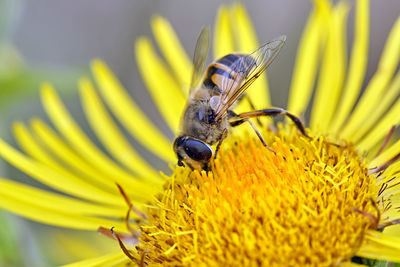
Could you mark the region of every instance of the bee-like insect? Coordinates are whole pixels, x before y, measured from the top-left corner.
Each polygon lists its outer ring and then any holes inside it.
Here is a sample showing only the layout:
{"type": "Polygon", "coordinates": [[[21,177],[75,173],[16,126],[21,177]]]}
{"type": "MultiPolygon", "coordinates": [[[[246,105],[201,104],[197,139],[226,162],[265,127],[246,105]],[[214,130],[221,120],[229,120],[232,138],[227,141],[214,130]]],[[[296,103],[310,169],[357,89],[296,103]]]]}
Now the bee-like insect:
{"type": "Polygon", "coordinates": [[[219,147],[227,135],[230,127],[234,127],[246,122],[250,123],[264,146],[268,147],[250,118],[262,116],[274,116],[280,114],[284,114],[292,120],[303,135],[307,136],[305,129],[300,119],[282,108],[270,108],[237,114],[231,110],[236,101],[240,98],[248,87],[258,78],[274,59],[285,42],[287,36],[282,36],[267,42],[250,54],[229,54],[215,61],[209,65],[203,75],[209,44],[209,28],[205,26],[199,36],[196,45],[193,60],[194,67],[191,82],[190,96],[181,120],[180,131],[173,144],[174,150],[178,158],[178,166],[184,166],[184,162],[195,169],[208,169],[208,164],[212,157],[216,157],[219,147]],[[217,144],[215,152],[211,146],[217,144]]]}

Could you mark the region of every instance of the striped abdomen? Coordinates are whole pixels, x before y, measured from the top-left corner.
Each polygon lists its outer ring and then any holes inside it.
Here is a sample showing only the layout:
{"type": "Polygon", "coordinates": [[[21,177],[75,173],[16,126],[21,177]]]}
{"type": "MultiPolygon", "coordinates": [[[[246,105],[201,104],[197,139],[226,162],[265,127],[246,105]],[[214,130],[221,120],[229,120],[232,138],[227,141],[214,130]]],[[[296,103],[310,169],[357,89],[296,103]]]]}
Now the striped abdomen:
{"type": "Polygon", "coordinates": [[[249,67],[254,66],[255,60],[251,56],[242,54],[229,54],[215,61],[214,63],[210,64],[206,70],[203,80],[203,85],[207,88],[217,90],[221,93],[227,85],[232,86],[239,86],[236,81],[239,81],[238,76],[248,72],[246,71],[249,67]]]}

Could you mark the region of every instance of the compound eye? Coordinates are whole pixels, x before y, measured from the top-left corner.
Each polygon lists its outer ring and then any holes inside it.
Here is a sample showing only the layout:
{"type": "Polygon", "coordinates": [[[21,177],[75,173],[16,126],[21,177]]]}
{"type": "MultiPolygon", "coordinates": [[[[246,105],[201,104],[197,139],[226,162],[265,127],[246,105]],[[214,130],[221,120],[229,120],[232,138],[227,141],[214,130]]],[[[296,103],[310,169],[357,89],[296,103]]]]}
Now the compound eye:
{"type": "Polygon", "coordinates": [[[206,144],[204,142],[193,139],[187,139],[184,146],[185,151],[190,158],[196,161],[208,161],[211,157],[212,155],[212,151],[210,147],[206,144]]]}

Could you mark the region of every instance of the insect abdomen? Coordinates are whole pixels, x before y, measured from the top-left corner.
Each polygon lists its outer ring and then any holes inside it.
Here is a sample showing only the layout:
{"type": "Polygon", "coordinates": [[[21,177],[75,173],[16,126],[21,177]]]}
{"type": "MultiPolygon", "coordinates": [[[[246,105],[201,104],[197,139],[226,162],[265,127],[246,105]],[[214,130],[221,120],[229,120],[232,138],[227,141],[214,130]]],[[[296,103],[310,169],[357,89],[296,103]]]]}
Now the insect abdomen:
{"type": "Polygon", "coordinates": [[[240,75],[240,71],[246,69],[248,65],[253,63],[255,61],[251,58],[253,62],[247,62],[250,57],[246,55],[240,54],[228,54],[208,66],[205,73],[203,81],[203,85],[207,88],[217,90],[221,93],[222,91],[222,83],[234,82],[236,76],[240,75]]]}

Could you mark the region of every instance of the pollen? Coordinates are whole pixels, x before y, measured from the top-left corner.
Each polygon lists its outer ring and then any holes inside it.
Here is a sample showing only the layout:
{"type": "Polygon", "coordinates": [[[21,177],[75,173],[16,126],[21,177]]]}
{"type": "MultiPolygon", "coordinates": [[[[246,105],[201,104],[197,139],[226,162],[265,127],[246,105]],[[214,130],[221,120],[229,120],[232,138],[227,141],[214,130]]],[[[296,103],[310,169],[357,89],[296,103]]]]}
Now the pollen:
{"type": "Polygon", "coordinates": [[[328,266],[337,265],[352,258],[363,242],[363,238],[367,230],[376,227],[371,219],[377,212],[371,200],[377,196],[374,178],[369,176],[366,164],[351,144],[336,144],[323,137],[306,138],[294,129],[289,127],[275,134],[264,132],[268,144],[276,153],[265,148],[258,139],[231,136],[224,143],[217,159],[213,162],[211,171],[193,171],[188,168],[178,167],[165,185],[163,193],[159,195],[156,203],[148,208],[149,219],[140,225],[141,235],[139,244],[135,248],[135,254],[138,260],[152,266],[156,265],[171,266],[301,266],[306,265],[317,266],[328,266]]]}

